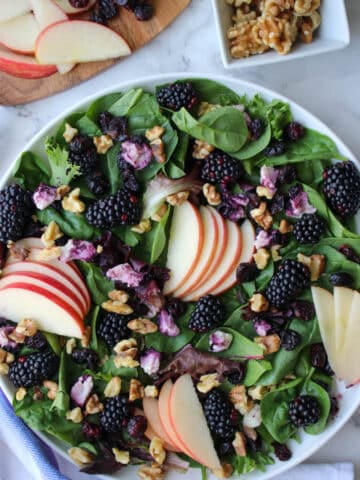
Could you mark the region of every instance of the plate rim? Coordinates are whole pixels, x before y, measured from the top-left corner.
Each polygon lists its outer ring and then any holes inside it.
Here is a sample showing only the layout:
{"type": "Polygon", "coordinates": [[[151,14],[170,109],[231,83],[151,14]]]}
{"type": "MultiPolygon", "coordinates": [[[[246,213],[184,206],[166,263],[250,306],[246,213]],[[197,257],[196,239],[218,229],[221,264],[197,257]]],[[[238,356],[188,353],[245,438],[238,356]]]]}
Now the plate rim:
{"type": "MultiPolygon", "coordinates": [[[[54,117],[51,121],[46,123],[25,145],[19,152],[1,177],[0,182],[0,189],[12,178],[13,171],[23,152],[32,149],[46,133],[52,130],[56,125],[73,112],[83,108],[95,100],[107,94],[146,84],[160,84],[178,80],[195,78],[215,81],[222,83],[238,92],[242,87],[254,91],[266,97],[279,99],[290,104],[291,109],[295,108],[308,118],[312,124],[317,124],[316,129],[320,128],[321,132],[329,136],[334,141],[341,152],[355,163],[360,170],[360,162],[355,156],[349,147],[339,138],[337,134],[318,117],[292,99],[271,89],[253,82],[217,74],[198,72],[186,72],[182,71],[144,76],[124,82],[118,82],[86,97],[80,100],[54,117]]],[[[360,386],[356,387],[357,399],[331,429],[327,428],[321,434],[316,436],[319,440],[315,446],[311,446],[309,450],[294,457],[289,462],[280,462],[276,459],[274,463],[280,466],[274,471],[261,472],[257,471],[248,474],[242,475],[241,478],[254,480],[268,480],[287,471],[303,462],[327,443],[349,420],[360,405],[360,386]]],[[[69,461],[69,457],[59,441],[43,433],[33,430],[37,435],[59,455],[69,461]]],[[[11,404],[13,395],[6,381],[0,376],[0,386],[11,404]]],[[[117,478],[117,474],[113,475],[97,475],[98,479],[107,480],[117,478]]],[[[240,478],[238,475],[231,478],[240,478]]],[[[208,476],[212,479],[216,477],[208,476]]]]}

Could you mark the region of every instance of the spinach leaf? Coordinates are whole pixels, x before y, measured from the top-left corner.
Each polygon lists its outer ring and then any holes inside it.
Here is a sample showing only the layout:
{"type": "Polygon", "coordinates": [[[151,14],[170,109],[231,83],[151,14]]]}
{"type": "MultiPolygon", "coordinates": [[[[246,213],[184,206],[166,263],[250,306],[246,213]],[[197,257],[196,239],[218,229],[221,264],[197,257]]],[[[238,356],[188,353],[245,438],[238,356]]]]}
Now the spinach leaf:
{"type": "Polygon", "coordinates": [[[106,278],[99,267],[93,264],[88,262],[78,261],[77,263],[84,277],[92,298],[92,300],[96,305],[100,305],[108,299],[108,293],[115,288],[114,283],[106,278]]]}
{"type": "Polygon", "coordinates": [[[41,157],[30,151],[27,151],[22,154],[17,162],[13,175],[20,185],[29,190],[34,191],[38,187],[39,183],[49,184],[51,174],[49,166],[41,157]]]}
{"type": "Polygon", "coordinates": [[[139,243],[141,235],[140,235],[136,233],[131,230],[131,226],[119,225],[112,229],[112,231],[122,242],[131,247],[135,247],[139,243]]]}
{"type": "Polygon", "coordinates": [[[99,235],[99,231],[88,223],[84,215],[80,214],[75,214],[65,210],[58,211],[51,207],[46,208],[46,209],[36,212],[36,216],[41,223],[47,225],[52,221],[55,221],[63,233],[71,238],[77,239],[90,240],[99,235]]]}
{"type": "Polygon", "coordinates": [[[61,353],[60,358],[59,374],[58,383],[58,390],[55,398],[50,408],[50,411],[55,410],[65,413],[69,410],[70,398],[67,392],[66,377],[66,355],[64,349],[61,353]]]}
{"type": "Polygon", "coordinates": [[[59,339],[60,338],[58,335],[51,333],[42,331],[42,333],[45,337],[54,353],[59,356],[61,352],[61,349],[59,339]]]}
{"type": "Polygon", "coordinates": [[[105,375],[104,379],[109,379],[114,376],[119,376],[122,378],[130,379],[133,378],[138,378],[139,374],[139,369],[135,368],[129,368],[123,367],[117,368],[114,363],[114,356],[110,356],[104,363],[101,368],[101,372],[105,375]]]}
{"type": "Polygon", "coordinates": [[[118,157],[120,149],[120,144],[116,144],[108,151],[106,155],[105,168],[105,172],[109,181],[110,185],[110,190],[111,194],[115,194],[120,187],[121,183],[121,177],[120,170],[118,167],[118,157]]]}
{"type": "Polygon", "coordinates": [[[231,464],[234,468],[234,471],[239,475],[240,475],[252,472],[255,470],[258,470],[263,472],[266,470],[266,466],[270,465],[274,463],[273,458],[266,452],[258,451],[256,452],[251,452],[246,455],[242,457],[237,455],[230,458],[231,464]]]}
{"type": "Polygon", "coordinates": [[[273,368],[270,362],[266,360],[250,360],[247,364],[246,370],[246,374],[243,382],[246,387],[253,386],[265,372],[269,371],[273,368]]]}
{"type": "Polygon", "coordinates": [[[54,137],[55,137],[56,144],[57,143],[62,147],[66,147],[67,143],[64,138],[63,135],[65,131],[66,125],[66,123],[75,128],[79,119],[83,117],[85,114],[85,112],[76,112],[71,114],[62,121],[57,129],[54,137]]]}
{"type": "Polygon", "coordinates": [[[196,92],[198,98],[200,102],[207,102],[213,104],[218,104],[222,106],[226,106],[230,105],[241,104],[244,102],[244,97],[241,97],[232,90],[224,85],[219,83],[215,81],[204,79],[191,78],[186,80],[187,81],[191,82],[196,92]]]}
{"type": "Polygon", "coordinates": [[[111,93],[97,99],[91,103],[87,110],[86,115],[89,119],[96,123],[98,119],[99,113],[109,111],[114,104],[122,97],[122,93],[111,93]]]}
{"type": "Polygon", "coordinates": [[[76,126],[81,133],[90,136],[100,136],[102,132],[97,124],[85,114],[84,116],[83,116],[77,121],[76,126]]]}
{"type": "Polygon", "coordinates": [[[175,150],[171,160],[167,163],[166,167],[166,171],[169,177],[174,179],[182,177],[186,174],[185,169],[188,150],[190,142],[190,138],[189,135],[183,132],[179,131],[178,134],[178,143],[175,150]]]}
{"type": "Polygon", "coordinates": [[[238,159],[243,160],[249,159],[254,157],[265,149],[269,145],[271,138],[271,127],[268,122],[264,131],[260,137],[256,140],[246,143],[239,151],[232,153],[233,157],[238,159]]]}
{"type": "Polygon", "coordinates": [[[164,335],[159,332],[152,333],[145,336],[145,342],[147,347],[151,347],[158,351],[166,353],[174,353],[178,351],[192,340],[195,335],[193,331],[188,328],[188,323],[192,312],[194,308],[191,304],[187,308],[186,312],[175,321],[180,330],[180,334],[175,337],[169,337],[164,335]]]}
{"type": "Polygon", "coordinates": [[[136,89],[132,89],[128,91],[123,95],[108,108],[108,111],[112,114],[116,116],[126,116],[129,112],[136,104],[142,96],[144,92],[140,87],[136,89]]]}
{"type": "Polygon", "coordinates": [[[342,225],[341,223],[335,216],[328,207],[324,199],[320,193],[316,190],[305,184],[303,184],[304,191],[307,193],[310,203],[316,208],[318,212],[327,222],[327,226],[331,232],[335,237],[346,237],[360,239],[360,236],[357,234],[352,232],[342,225]]]}
{"type": "Polygon", "coordinates": [[[154,229],[154,234],[152,246],[151,250],[150,263],[154,263],[158,260],[165,248],[167,243],[166,227],[168,222],[171,210],[172,209],[168,208],[166,213],[157,224],[154,229]]]}
{"type": "Polygon", "coordinates": [[[255,336],[255,331],[252,322],[244,320],[242,316],[243,307],[239,307],[232,312],[232,313],[227,319],[224,324],[224,326],[229,327],[237,331],[246,337],[251,338],[255,336]]]}
{"type": "Polygon", "coordinates": [[[305,383],[301,392],[302,395],[310,395],[316,398],[320,409],[320,417],[317,423],[308,426],[304,428],[305,432],[309,434],[316,435],[320,433],[324,430],[330,413],[331,403],[329,395],[323,387],[316,383],[311,380],[305,381],[305,383]]]}
{"type": "Polygon", "coordinates": [[[243,113],[232,107],[220,107],[207,113],[197,120],[184,108],[173,114],[172,119],[176,126],[182,131],[198,139],[205,141],[210,144],[215,146],[223,151],[231,153],[240,150],[246,141],[248,132],[243,113]]]}
{"type": "MultiPolygon", "coordinates": [[[[240,359],[242,358],[261,359],[263,356],[263,351],[261,347],[257,344],[251,340],[232,329],[227,327],[220,327],[218,330],[228,333],[230,333],[233,337],[232,343],[228,349],[217,354],[216,355],[227,358],[236,358],[240,359]]],[[[212,332],[209,332],[201,337],[197,344],[196,343],[196,348],[207,351],[209,350],[209,338],[212,332]]]]}
{"type": "Polygon", "coordinates": [[[256,289],[260,291],[260,290],[264,290],[267,285],[270,281],[274,274],[274,270],[275,268],[273,259],[272,261],[271,259],[265,269],[264,268],[255,280],[256,289]]]}
{"type": "Polygon", "coordinates": [[[289,104],[276,99],[273,100],[269,103],[264,100],[261,96],[257,94],[250,101],[246,103],[246,107],[252,117],[257,117],[270,124],[272,135],[278,140],[282,139],[284,127],[292,120],[292,116],[289,104]]]}

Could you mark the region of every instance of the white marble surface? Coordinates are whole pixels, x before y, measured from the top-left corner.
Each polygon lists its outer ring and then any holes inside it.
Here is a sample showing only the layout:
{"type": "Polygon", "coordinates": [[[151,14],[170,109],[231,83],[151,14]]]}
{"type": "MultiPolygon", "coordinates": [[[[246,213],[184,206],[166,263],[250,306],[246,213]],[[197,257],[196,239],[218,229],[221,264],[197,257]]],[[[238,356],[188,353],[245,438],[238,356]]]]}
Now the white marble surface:
{"type": "MultiPolygon", "coordinates": [[[[255,69],[243,69],[227,71],[223,68],[218,47],[212,10],[209,0],[193,0],[192,4],[184,14],[165,32],[148,46],[120,64],[92,79],[72,89],[47,99],[14,108],[0,106],[0,164],[1,170],[10,162],[32,136],[53,117],[88,95],[112,84],[151,74],[184,71],[225,74],[255,82],[280,92],[304,106],[330,126],[356,154],[360,152],[360,137],[359,133],[360,111],[359,93],[360,77],[360,0],[346,0],[351,30],[351,45],[347,49],[337,52],[255,69]]],[[[360,479],[360,457],[358,448],[360,437],[360,410],[349,423],[323,448],[311,458],[312,462],[352,461],[355,465],[360,479]]],[[[332,2],[336,5],[336,0],[324,0],[332,2]]]]}

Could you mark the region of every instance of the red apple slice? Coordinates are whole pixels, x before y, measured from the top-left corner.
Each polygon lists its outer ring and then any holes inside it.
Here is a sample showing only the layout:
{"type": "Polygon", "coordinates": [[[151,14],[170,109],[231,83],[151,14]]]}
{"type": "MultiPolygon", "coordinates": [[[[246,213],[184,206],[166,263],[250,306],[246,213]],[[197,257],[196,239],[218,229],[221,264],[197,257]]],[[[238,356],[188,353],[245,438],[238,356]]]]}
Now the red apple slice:
{"type": "Polygon", "coordinates": [[[217,268],[213,273],[212,277],[200,287],[183,298],[186,301],[195,301],[205,295],[210,294],[221,286],[238,265],[242,247],[241,234],[239,227],[235,223],[226,220],[228,238],[227,243],[222,260],[217,268]]]}
{"type": "Polygon", "coordinates": [[[5,22],[11,19],[15,18],[31,11],[31,6],[29,0],[0,0],[0,23],[5,22]]]}
{"type": "Polygon", "coordinates": [[[168,446],[167,450],[175,452],[181,451],[173,444],[171,439],[163,428],[161,422],[159,414],[158,400],[154,398],[144,397],[143,401],[143,405],[144,413],[147,419],[149,425],[157,437],[164,440],[168,446]]]}
{"type": "Polygon", "coordinates": [[[45,29],[49,26],[55,23],[68,20],[67,16],[60,7],[59,7],[51,0],[30,0],[34,14],[36,20],[39,26],[41,31],[45,29]]]}
{"type": "Polygon", "coordinates": [[[172,295],[176,297],[181,297],[186,295],[192,291],[202,278],[203,276],[208,270],[213,260],[218,243],[218,225],[214,215],[212,214],[211,210],[201,205],[200,212],[204,230],[204,241],[200,256],[193,271],[187,281],[178,289],[172,295]]]}
{"type": "Polygon", "coordinates": [[[173,428],[181,445],[186,445],[186,448],[189,452],[191,457],[212,470],[216,470],[221,468],[221,464],[215,449],[214,444],[205,417],[202,407],[195,390],[191,376],[189,374],[185,374],[176,381],[172,388],[170,396],[170,421],[173,428]]]}
{"type": "Polygon", "coordinates": [[[242,224],[240,228],[241,234],[241,239],[242,243],[241,252],[237,263],[233,270],[221,285],[211,292],[214,295],[219,295],[227,290],[231,288],[235,285],[237,280],[236,275],[237,268],[240,263],[247,262],[251,262],[254,251],[254,244],[256,236],[254,228],[250,221],[246,219],[242,224]]]}
{"type": "Polygon", "coordinates": [[[335,337],[335,347],[337,350],[341,350],[344,344],[345,340],[345,335],[347,328],[347,323],[349,316],[355,291],[349,288],[336,286],[338,287],[334,287],[334,295],[333,293],[334,301],[335,327],[334,333],[335,337]]]}
{"type": "Polygon", "coordinates": [[[0,71],[4,72],[16,77],[31,79],[37,79],[47,77],[57,72],[56,66],[52,65],[41,65],[32,57],[15,53],[0,46],[0,71]]]}
{"type": "Polygon", "coordinates": [[[170,418],[169,404],[169,400],[173,383],[171,379],[168,379],[163,385],[160,391],[158,403],[158,410],[160,422],[162,428],[165,432],[168,438],[171,439],[171,443],[176,447],[177,451],[183,451],[188,454],[184,449],[180,448],[178,443],[176,440],[176,434],[171,425],[170,418]]]}
{"type": "Polygon", "coordinates": [[[22,275],[30,278],[41,279],[48,281],[50,285],[56,282],[60,289],[75,302],[80,306],[82,314],[86,315],[88,310],[88,306],[84,297],[74,286],[72,281],[60,271],[44,263],[40,263],[27,261],[19,262],[5,267],[2,272],[2,278],[4,278],[8,275],[13,274],[22,275]]]}
{"type": "Polygon", "coordinates": [[[19,322],[26,317],[35,320],[41,330],[69,337],[81,338],[84,330],[83,318],[78,315],[67,303],[63,298],[52,295],[49,291],[27,283],[16,283],[0,289],[0,310],[3,316],[15,322],[19,322]]]}
{"type": "Polygon", "coordinates": [[[90,21],[75,20],[59,22],[51,25],[41,32],[37,39],[35,49],[36,57],[40,63],[48,63],[57,64],[87,62],[111,59],[131,54],[129,46],[123,38],[111,29],[90,21]]]}
{"type": "Polygon", "coordinates": [[[78,14],[88,10],[91,9],[96,2],[96,0],[89,0],[88,4],[85,7],[81,8],[76,8],[71,5],[69,1],[70,0],[55,0],[56,3],[66,14],[71,15],[78,14]]]}
{"type": "Polygon", "coordinates": [[[170,271],[170,279],[165,283],[164,290],[164,294],[167,295],[182,287],[192,274],[200,257],[204,239],[204,229],[200,214],[197,208],[191,202],[186,202],[174,208],[169,238],[167,260],[167,267],[170,271]]]}
{"type": "Polygon", "coordinates": [[[40,30],[33,14],[31,13],[27,13],[25,14],[0,24],[0,43],[1,43],[8,48],[16,52],[26,54],[32,54],[35,50],[35,42],[40,30]]]}

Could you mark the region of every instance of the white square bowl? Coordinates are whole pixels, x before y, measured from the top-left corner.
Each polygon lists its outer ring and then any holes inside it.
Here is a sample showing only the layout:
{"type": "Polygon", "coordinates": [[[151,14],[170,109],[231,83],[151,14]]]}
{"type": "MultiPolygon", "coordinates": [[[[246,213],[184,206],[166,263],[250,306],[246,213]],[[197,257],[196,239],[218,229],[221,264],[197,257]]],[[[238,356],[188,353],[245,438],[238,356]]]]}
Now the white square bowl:
{"type": "Polygon", "coordinates": [[[232,18],[232,7],[226,3],[226,0],[212,0],[221,52],[222,58],[225,68],[255,67],[261,65],[286,61],[328,52],[344,48],[350,44],[350,35],[348,22],[344,0],[322,0],[321,10],[322,22],[320,27],[315,34],[312,44],[305,44],[300,41],[296,42],[289,54],[285,55],[281,55],[274,51],[269,51],[262,54],[250,56],[251,57],[236,59],[231,56],[227,36],[228,29],[233,25],[232,18]]]}

